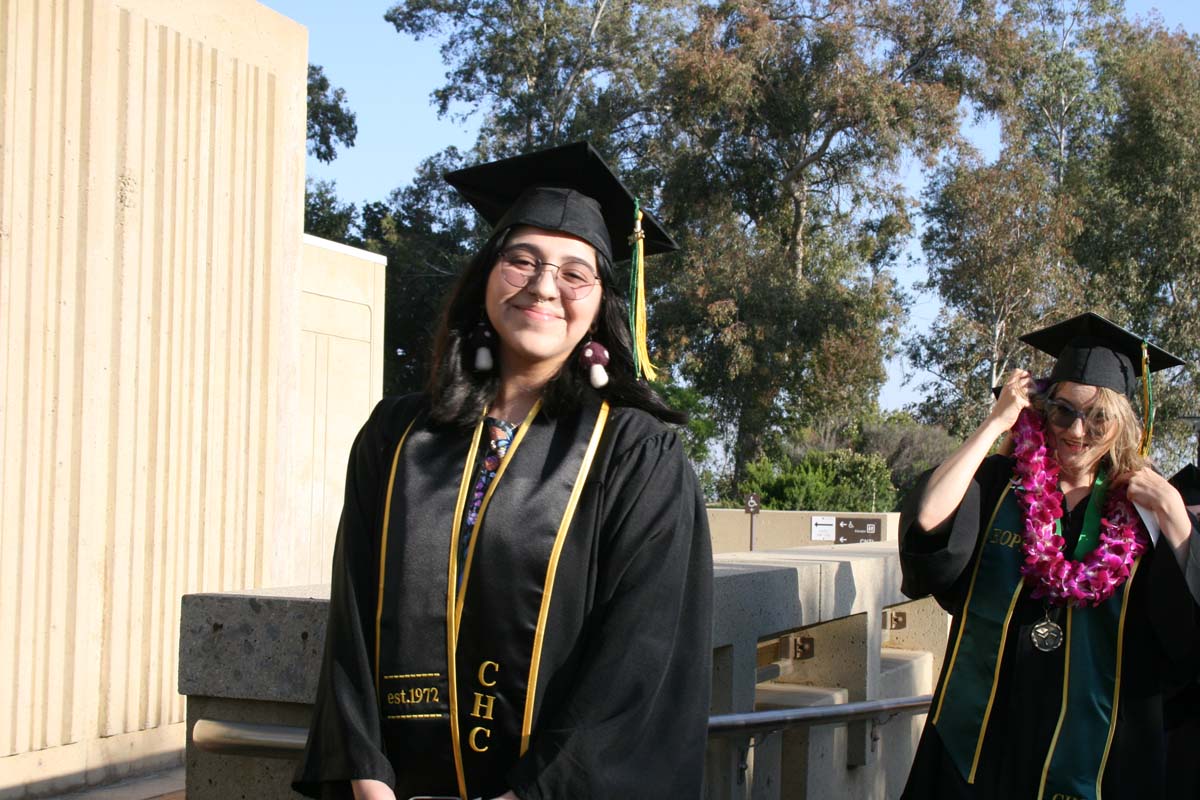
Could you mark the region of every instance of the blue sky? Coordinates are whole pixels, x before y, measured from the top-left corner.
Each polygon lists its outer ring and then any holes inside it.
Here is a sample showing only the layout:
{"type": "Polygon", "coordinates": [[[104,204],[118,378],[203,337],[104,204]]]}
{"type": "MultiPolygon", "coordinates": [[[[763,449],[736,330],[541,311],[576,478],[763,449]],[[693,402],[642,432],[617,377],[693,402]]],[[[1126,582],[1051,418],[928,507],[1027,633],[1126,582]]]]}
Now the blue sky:
{"type": "MultiPolygon", "coordinates": [[[[336,181],[340,199],[357,203],[385,198],[390,191],[408,184],[419,161],[451,144],[466,148],[473,144],[478,126],[476,119],[456,120],[452,113],[440,119],[430,98],[432,91],[444,83],[445,70],[436,40],[415,40],[399,33],[382,18],[390,2],[310,0],[263,0],[265,5],[306,26],[309,32],[309,62],[323,66],[332,84],[346,89],[349,107],[356,113],[358,129],[355,147],[341,150],[333,164],[323,164],[310,157],[306,168],[310,177],[336,181]]],[[[1163,1],[1126,0],[1127,15],[1135,18],[1157,13],[1169,28],[1180,28],[1193,33],[1200,31],[1200,4],[1192,0],[1163,1]]],[[[903,386],[903,376],[913,370],[898,358],[889,364],[889,379],[879,399],[883,408],[898,408],[916,399],[915,381],[903,386]]],[[[910,311],[908,330],[922,330],[933,321],[938,307],[935,299],[918,297],[910,311]]],[[[975,131],[974,138],[985,153],[995,153],[999,136],[986,126],[975,131]]],[[[901,266],[897,274],[905,287],[924,277],[919,267],[901,266]]],[[[915,192],[923,182],[919,171],[913,169],[906,182],[915,192]]]]}

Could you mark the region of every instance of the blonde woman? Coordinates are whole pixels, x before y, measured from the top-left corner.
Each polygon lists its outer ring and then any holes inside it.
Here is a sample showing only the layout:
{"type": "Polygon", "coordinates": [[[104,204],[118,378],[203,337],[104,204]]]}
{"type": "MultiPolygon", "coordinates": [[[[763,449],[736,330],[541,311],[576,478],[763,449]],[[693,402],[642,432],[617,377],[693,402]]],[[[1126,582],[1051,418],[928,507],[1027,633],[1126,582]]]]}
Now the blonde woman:
{"type": "Polygon", "coordinates": [[[1200,600],[1188,589],[1189,551],[1200,535],[1178,492],[1140,455],[1143,429],[1129,399],[1139,393],[1141,373],[1181,365],[1180,360],[1090,312],[1021,338],[1027,343],[1058,358],[1052,373],[1039,387],[1029,373],[1018,369],[1007,380],[986,420],[947,461],[927,475],[907,498],[901,522],[901,554],[905,593],[914,598],[932,594],[953,617],[946,658],[904,797],[925,800],[945,798],[1153,798],[1165,795],[1162,695],[1195,668],[1200,645],[1200,600]],[[1009,454],[987,455],[998,436],[1011,436],[1009,454]]]}

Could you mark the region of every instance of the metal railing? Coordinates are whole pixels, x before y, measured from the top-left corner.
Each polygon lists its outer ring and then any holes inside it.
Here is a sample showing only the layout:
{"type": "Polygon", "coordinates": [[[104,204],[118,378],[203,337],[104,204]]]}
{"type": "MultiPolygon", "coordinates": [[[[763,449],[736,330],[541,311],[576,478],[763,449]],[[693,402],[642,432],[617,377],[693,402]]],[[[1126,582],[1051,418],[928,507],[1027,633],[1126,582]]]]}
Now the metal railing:
{"type": "MultiPolygon", "coordinates": [[[[929,707],[933,695],[863,701],[841,704],[719,715],[709,718],[709,737],[749,736],[797,727],[848,723],[863,720],[874,720],[880,725],[901,714],[925,713],[929,707]]],[[[198,748],[207,752],[234,755],[295,759],[303,752],[308,730],[303,727],[256,723],[245,723],[200,719],[192,728],[192,741],[198,748]]]]}
{"type": "Polygon", "coordinates": [[[899,698],[859,701],[842,704],[781,709],[765,711],[727,714],[710,717],[708,728],[709,738],[747,735],[784,730],[795,727],[848,723],[863,720],[873,720],[882,725],[897,715],[927,712],[932,700],[932,694],[899,698]]]}
{"type": "Polygon", "coordinates": [[[199,748],[208,752],[235,755],[294,759],[299,757],[304,750],[308,729],[303,727],[256,723],[246,723],[199,719],[192,728],[192,741],[199,748]]]}

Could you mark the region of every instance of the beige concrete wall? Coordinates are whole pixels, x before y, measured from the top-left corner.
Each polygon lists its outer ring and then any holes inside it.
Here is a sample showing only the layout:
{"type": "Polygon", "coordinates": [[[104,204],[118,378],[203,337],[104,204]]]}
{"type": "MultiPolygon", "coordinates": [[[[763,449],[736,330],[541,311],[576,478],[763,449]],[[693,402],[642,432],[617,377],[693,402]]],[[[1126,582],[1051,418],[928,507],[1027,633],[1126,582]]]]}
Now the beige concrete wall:
{"type": "Polygon", "coordinates": [[[259,586],[277,578],[278,531],[292,531],[298,518],[296,472],[300,386],[299,273],[303,193],[306,30],[249,0],[0,0],[0,643],[0,795],[20,796],[27,781],[38,791],[114,776],[156,759],[178,758],[184,708],[176,689],[178,607],[181,593],[259,586]]]}
{"type": "Polygon", "coordinates": [[[336,529],[342,505],[347,458],[352,441],[382,393],[385,272],[386,258],[308,235],[304,235],[301,307],[300,445],[306,451],[298,466],[299,513],[293,535],[276,537],[277,545],[286,549],[276,555],[270,581],[274,587],[328,582],[336,529]]]}

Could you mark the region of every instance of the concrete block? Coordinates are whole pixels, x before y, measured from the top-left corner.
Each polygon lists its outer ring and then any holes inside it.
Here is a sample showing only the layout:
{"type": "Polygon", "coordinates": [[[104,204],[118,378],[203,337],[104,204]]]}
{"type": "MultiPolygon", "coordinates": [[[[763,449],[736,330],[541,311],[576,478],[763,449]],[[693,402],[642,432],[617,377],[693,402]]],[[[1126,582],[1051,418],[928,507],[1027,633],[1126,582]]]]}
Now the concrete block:
{"type": "Polygon", "coordinates": [[[778,800],[791,797],[784,792],[781,778],[782,734],[778,732],[773,732],[766,735],[756,737],[747,754],[747,774],[746,779],[749,785],[751,800],[778,800]]]}
{"type": "MultiPolygon", "coordinates": [[[[805,629],[802,634],[813,638],[813,654],[811,658],[794,661],[789,672],[781,677],[780,682],[817,687],[838,687],[845,690],[850,702],[877,698],[879,668],[876,632],[868,623],[869,615],[864,612],[827,622],[805,629]]],[[[864,722],[854,722],[847,726],[847,764],[858,766],[868,763],[868,725],[864,722]]]]}
{"type": "MultiPolygon", "coordinates": [[[[819,584],[819,566],[788,563],[780,565],[719,563],[714,565],[714,607],[713,630],[714,660],[711,701],[712,713],[745,712],[753,708],[757,669],[757,649],[759,641],[796,626],[799,619],[818,619],[816,588],[819,584]]],[[[752,784],[748,778],[753,757],[748,739],[723,738],[711,741],[708,749],[706,783],[710,797],[747,798],[752,784]]]]}
{"type": "Polygon", "coordinates": [[[292,585],[327,580],[343,499],[347,455],[356,434],[382,393],[385,257],[305,234],[303,238],[300,310],[301,361],[299,379],[299,430],[307,432],[299,447],[304,453],[297,466],[298,510],[296,528],[286,537],[280,537],[271,578],[274,585],[292,585]]]}
{"type": "Polygon", "coordinates": [[[888,612],[900,612],[904,614],[905,624],[903,628],[885,630],[884,635],[885,645],[890,648],[929,652],[933,658],[933,674],[936,676],[940,674],[945,654],[951,618],[937,603],[933,597],[918,600],[903,602],[888,606],[888,612]]]}
{"type": "MultiPolygon", "coordinates": [[[[706,750],[706,797],[740,798],[745,787],[745,770],[741,767],[745,762],[745,750],[749,744],[749,740],[724,737],[709,740],[706,750]]],[[[742,704],[741,694],[745,691],[745,680],[738,680],[737,663],[734,646],[728,643],[714,647],[712,670],[712,689],[710,703],[710,714],[722,714],[731,713],[742,704]]],[[[738,654],[743,662],[746,657],[744,643],[738,654]]]]}
{"type": "MultiPolygon", "coordinates": [[[[882,768],[885,775],[886,799],[891,800],[899,797],[904,787],[927,714],[899,716],[880,727],[882,768]]],[[[911,696],[932,693],[936,676],[932,669],[933,657],[929,652],[886,649],[881,653],[881,688],[887,697],[911,696]]]]}
{"type": "Polygon", "coordinates": [[[723,556],[714,563],[714,603],[713,636],[715,645],[723,645],[749,638],[755,641],[805,625],[820,621],[820,590],[823,566],[784,556],[757,553],[748,558],[723,556]]]}
{"type": "Polygon", "coordinates": [[[328,603],[326,585],[282,590],[260,590],[255,594],[201,594],[184,596],[181,607],[179,693],[189,696],[205,696],[291,703],[311,703],[316,691],[325,634],[328,603]]]}
{"type": "MultiPolygon", "coordinates": [[[[813,770],[842,771],[845,765],[843,745],[841,759],[837,757],[834,739],[836,729],[830,726],[810,727],[804,725],[771,735],[780,740],[780,778],[781,796],[793,800],[805,800],[810,797],[819,798],[824,796],[809,793],[809,776],[813,770]]],[[[756,710],[766,710],[844,704],[848,701],[848,692],[843,688],[807,686],[775,683],[769,683],[758,686],[756,710]]]]}
{"type": "Polygon", "coordinates": [[[886,648],[881,651],[880,662],[880,688],[882,697],[903,697],[932,693],[935,676],[932,671],[933,657],[929,652],[902,650],[886,648]]]}

